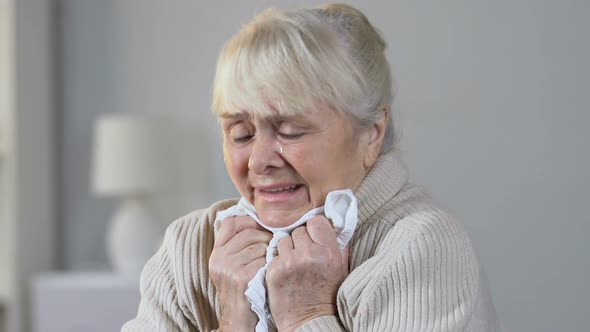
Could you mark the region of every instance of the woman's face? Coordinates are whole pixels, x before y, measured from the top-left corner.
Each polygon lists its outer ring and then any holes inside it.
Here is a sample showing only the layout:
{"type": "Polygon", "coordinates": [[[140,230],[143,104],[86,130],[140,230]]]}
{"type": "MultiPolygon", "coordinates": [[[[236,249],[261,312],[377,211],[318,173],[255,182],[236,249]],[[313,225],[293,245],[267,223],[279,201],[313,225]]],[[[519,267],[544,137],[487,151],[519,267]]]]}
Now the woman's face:
{"type": "Polygon", "coordinates": [[[327,107],[314,112],[309,112],[294,116],[280,116],[262,117],[254,113],[246,111],[233,115],[221,115],[223,134],[224,157],[229,174],[240,194],[253,204],[261,220],[267,225],[273,227],[282,227],[290,225],[311,209],[322,206],[328,192],[339,189],[356,189],[367,172],[364,162],[368,150],[363,148],[367,140],[364,130],[357,128],[351,116],[327,107]]]}

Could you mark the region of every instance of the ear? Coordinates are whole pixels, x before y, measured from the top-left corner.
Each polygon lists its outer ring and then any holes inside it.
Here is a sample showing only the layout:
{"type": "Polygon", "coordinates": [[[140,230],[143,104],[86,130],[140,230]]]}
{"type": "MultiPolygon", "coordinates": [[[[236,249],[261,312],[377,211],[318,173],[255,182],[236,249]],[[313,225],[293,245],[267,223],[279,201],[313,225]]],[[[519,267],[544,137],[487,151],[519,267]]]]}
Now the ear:
{"type": "Polygon", "coordinates": [[[385,133],[388,128],[390,116],[390,110],[388,106],[381,109],[381,116],[368,130],[368,136],[367,149],[364,158],[363,163],[366,170],[370,169],[376,161],[380,154],[383,142],[385,135],[385,133]]]}

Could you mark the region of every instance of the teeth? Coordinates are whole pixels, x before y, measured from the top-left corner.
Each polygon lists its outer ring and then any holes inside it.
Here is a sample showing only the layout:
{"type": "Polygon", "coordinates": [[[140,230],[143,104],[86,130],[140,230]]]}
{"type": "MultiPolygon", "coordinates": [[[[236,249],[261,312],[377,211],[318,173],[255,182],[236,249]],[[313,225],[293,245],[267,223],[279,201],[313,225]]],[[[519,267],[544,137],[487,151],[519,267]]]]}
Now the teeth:
{"type": "Polygon", "coordinates": [[[297,187],[297,185],[293,185],[293,186],[282,188],[273,189],[269,189],[265,190],[265,191],[273,193],[285,191],[294,191],[297,187]]]}

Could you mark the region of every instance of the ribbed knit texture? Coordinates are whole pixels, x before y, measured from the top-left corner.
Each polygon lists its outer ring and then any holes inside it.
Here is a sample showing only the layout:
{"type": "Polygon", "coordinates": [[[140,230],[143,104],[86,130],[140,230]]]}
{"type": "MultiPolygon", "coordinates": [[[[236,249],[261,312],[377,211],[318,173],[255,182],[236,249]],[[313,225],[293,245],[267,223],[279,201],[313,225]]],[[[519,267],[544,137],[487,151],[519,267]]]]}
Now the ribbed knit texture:
{"type": "MultiPolygon", "coordinates": [[[[351,272],[341,286],[337,295],[338,316],[326,316],[314,319],[299,328],[298,332],[343,331],[502,331],[492,301],[485,278],[471,243],[463,227],[443,210],[435,206],[424,190],[407,182],[407,173],[396,152],[391,152],[381,156],[355,194],[359,205],[359,222],[351,243],[350,263],[351,272]]],[[[213,331],[218,327],[219,305],[214,286],[208,276],[208,260],[214,244],[213,224],[216,212],[235,204],[237,200],[227,200],[216,203],[207,209],[193,212],[171,224],[167,230],[163,245],[143,269],[140,286],[142,297],[137,317],[123,327],[122,332],[171,331],[213,331]]]]}

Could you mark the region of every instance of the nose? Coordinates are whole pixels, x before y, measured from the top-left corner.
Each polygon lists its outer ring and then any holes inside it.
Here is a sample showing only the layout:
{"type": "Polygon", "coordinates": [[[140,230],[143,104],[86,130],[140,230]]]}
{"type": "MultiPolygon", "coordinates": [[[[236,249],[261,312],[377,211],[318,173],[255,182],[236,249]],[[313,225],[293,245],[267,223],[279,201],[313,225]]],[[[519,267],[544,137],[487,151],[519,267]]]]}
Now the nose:
{"type": "Polygon", "coordinates": [[[268,135],[258,135],[252,143],[252,147],[248,164],[249,169],[256,174],[263,175],[267,174],[274,169],[282,167],[285,165],[285,161],[279,152],[281,148],[280,144],[275,137],[268,135]]]}

